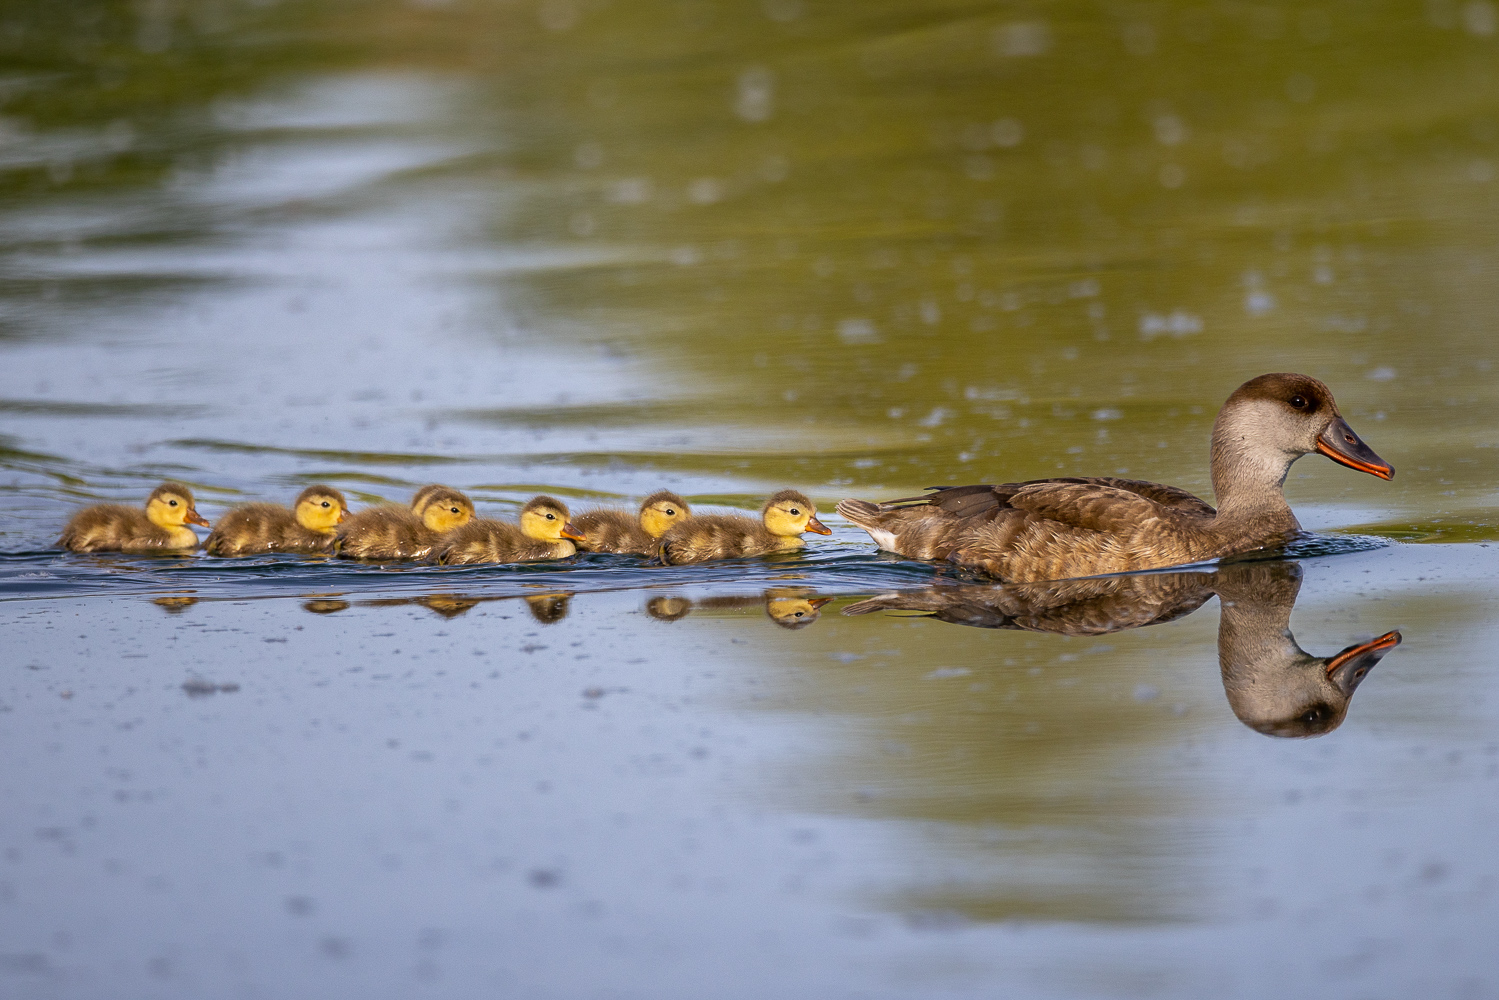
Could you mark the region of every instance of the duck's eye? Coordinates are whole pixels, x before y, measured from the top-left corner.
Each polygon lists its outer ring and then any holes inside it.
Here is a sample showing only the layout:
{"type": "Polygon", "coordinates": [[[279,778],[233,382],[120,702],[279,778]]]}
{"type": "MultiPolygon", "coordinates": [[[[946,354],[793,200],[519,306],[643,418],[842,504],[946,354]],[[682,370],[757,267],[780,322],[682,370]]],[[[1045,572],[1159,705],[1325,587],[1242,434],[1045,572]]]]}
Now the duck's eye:
{"type": "Polygon", "coordinates": [[[668,508],[664,513],[668,516],[675,516],[676,512],[672,509],[668,508]]]}
{"type": "Polygon", "coordinates": [[[805,613],[803,612],[795,612],[795,617],[799,618],[803,617],[805,613]]]}
{"type": "Polygon", "coordinates": [[[790,508],[789,513],[794,516],[799,515],[799,510],[795,508],[790,508]]]}
{"type": "Polygon", "coordinates": [[[174,506],[178,506],[179,504],[177,500],[173,499],[168,501],[169,505],[174,506]]]}
{"type": "Polygon", "coordinates": [[[549,520],[555,520],[555,514],[548,513],[545,517],[549,520]]]}
{"type": "Polygon", "coordinates": [[[320,505],[324,508],[328,508],[331,506],[329,501],[323,501],[320,505]]]}
{"type": "Polygon", "coordinates": [[[1299,410],[1304,409],[1308,406],[1308,402],[1306,398],[1298,394],[1292,397],[1289,402],[1292,407],[1299,410]]]}
{"type": "Polygon", "coordinates": [[[459,508],[455,507],[451,507],[450,510],[451,513],[456,514],[460,512],[459,508]]]}

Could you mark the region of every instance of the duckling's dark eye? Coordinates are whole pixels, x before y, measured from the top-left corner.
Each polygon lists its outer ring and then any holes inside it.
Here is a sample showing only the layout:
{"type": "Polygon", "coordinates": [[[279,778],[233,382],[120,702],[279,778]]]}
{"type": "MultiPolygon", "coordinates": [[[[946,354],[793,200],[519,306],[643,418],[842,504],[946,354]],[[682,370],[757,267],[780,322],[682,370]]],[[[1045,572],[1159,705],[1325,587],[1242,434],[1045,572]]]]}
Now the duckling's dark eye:
{"type": "Polygon", "coordinates": [[[675,516],[676,512],[672,509],[668,508],[664,513],[668,516],[675,516]]]}
{"type": "Polygon", "coordinates": [[[799,515],[799,510],[795,508],[791,508],[789,512],[793,516],[799,515]]]}
{"type": "Polygon", "coordinates": [[[795,617],[799,618],[803,617],[805,613],[803,612],[795,612],[795,617]]]}
{"type": "Polygon", "coordinates": [[[169,500],[168,503],[172,506],[177,506],[179,505],[177,500],[169,500]]]}
{"type": "Polygon", "coordinates": [[[1304,409],[1308,406],[1308,402],[1306,398],[1298,394],[1293,396],[1289,401],[1291,406],[1299,410],[1304,409]]]}
{"type": "Polygon", "coordinates": [[[550,520],[555,520],[555,515],[550,513],[548,513],[547,515],[546,513],[546,518],[550,520]]]}
{"type": "Polygon", "coordinates": [[[1318,705],[1306,711],[1301,715],[1300,720],[1303,723],[1309,725],[1319,724],[1328,717],[1330,713],[1326,706],[1318,705]]]}
{"type": "Polygon", "coordinates": [[[323,501],[320,505],[324,508],[329,508],[331,504],[327,501],[323,501]]]}
{"type": "Polygon", "coordinates": [[[451,507],[449,512],[456,514],[460,512],[459,508],[455,507],[451,507]]]}

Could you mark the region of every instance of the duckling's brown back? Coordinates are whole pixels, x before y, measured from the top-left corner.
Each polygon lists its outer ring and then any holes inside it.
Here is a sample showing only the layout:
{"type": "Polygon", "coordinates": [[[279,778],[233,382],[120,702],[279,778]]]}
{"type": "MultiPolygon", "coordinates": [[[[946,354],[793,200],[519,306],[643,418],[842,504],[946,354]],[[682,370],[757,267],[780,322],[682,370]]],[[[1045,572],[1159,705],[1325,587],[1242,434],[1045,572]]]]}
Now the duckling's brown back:
{"type": "Polygon", "coordinates": [[[405,508],[394,505],[384,505],[362,511],[345,520],[339,535],[339,555],[346,558],[371,559],[424,559],[431,551],[438,538],[436,534],[427,529],[420,519],[405,508]]]}
{"type": "MultiPolygon", "coordinates": [[[[219,518],[203,545],[209,554],[223,556],[234,556],[278,550],[288,535],[288,528],[298,528],[294,514],[287,508],[271,503],[253,503],[238,507],[219,518]]],[[[327,543],[330,548],[333,540],[330,536],[327,543]]]]}
{"type": "Polygon", "coordinates": [[[663,562],[677,565],[763,554],[778,550],[778,540],[758,521],[739,515],[698,515],[671,529],[660,539],[659,549],[663,562]]]}
{"type": "Polygon", "coordinates": [[[143,510],[122,505],[102,504],[82,509],[70,519],[57,543],[62,548],[78,552],[83,552],[166,549],[171,547],[172,533],[150,522],[143,510]]]}
{"type": "Polygon", "coordinates": [[[637,515],[623,511],[608,509],[597,509],[584,512],[571,519],[578,532],[584,536],[584,540],[575,543],[580,550],[592,552],[652,554],[656,551],[657,541],[640,524],[637,515]]]}
{"type": "Polygon", "coordinates": [[[444,535],[437,551],[437,560],[447,565],[462,565],[511,562],[534,557],[521,554],[537,546],[550,547],[526,537],[518,526],[492,519],[475,519],[444,535]]]}

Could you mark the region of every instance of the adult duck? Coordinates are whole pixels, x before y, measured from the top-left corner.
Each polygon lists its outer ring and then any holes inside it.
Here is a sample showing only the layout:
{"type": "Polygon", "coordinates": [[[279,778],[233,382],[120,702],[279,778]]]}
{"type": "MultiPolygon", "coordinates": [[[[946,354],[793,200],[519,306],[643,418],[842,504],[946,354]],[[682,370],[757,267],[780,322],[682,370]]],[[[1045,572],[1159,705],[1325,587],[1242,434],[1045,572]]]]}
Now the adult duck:
{"type": "Polygon", "coordinates": [[[1331,392],[1321,381],[1298,373],[1271,373],[1245,382],[1227,399],[1213,426],[1210,471],[1218,509],[1182,489],[1148,482],[1111,478],[1059,478],[1008,484],[933,488],[931,495],[876,503],[848,498],[836,507],[839,513],[868,532],[881,548],[915,559],[947,560],[1006,582],[1036,582],[1161,568],[1214,559],[1282,544],[1301,529],[1281,489],[1292,462],[1315,450],[1348,467],[1389,480],[1395,471],[1360,440],[1340,414],[1331,392]]]}

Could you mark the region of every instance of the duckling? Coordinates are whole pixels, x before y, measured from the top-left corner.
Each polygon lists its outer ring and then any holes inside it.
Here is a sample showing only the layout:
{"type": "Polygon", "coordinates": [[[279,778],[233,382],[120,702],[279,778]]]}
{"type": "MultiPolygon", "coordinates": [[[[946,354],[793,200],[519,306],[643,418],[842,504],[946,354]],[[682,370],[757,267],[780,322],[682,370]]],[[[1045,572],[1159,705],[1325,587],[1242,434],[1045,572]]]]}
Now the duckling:
{"type": "Polygon", "coordinates": [[[815,506],[805,495],[789,488],[776,494],[763,505],[761,523],[742,515],[702,515],[690,518],[667,531],[658,544],[660,557],[664,564],[684,564],[797,550],[805,545],[800,536],[807,531],[828,535],[832,532],[816,519],[815,506]]]}
{"type": "Polygon", "coordinates": [[[147,499],[144,510],[110,504],[95,505],[81,510],[70,519],[57,543],[60,547],[77,552],[119,551],[128,552],[180,551],[196,549],[199,538],[184,522],[208,527],[210,522],[197,513],[191,491],[181,483],[167,482],[155,488],[147,499]]]}
{"type": "Polygon", "coordinates": [[[599,509],[585,512],[572,522],[585,538],[577,547],[582,551],[653,555],[658,547],[658,539],[675,525],[690,517],[690,506],[673,492],[662,490],[648,496],[642,501],[637,518],[621,510],[599,509]]]}
{"type": "Polygon", "coordinates": [[[567,617],[572,592],[559,592],[525,597],[524,601],[533,618],[539,623],[545,625],[556,624],[567,617]]]}
{"type": "Polygon", "coordinates": [[[519,526],[491,519],[479,519],[465,525],[445,536],[436,561],[451,565],[524,562],[567,558],[576,552],[574,541],[585,540],[570,522],[567,507],[557,499],[542,495],[531,499],[521,511],[519,526]]]}
{"type": "Polygon", "coordinates": [[[822,607],[831,602],[832,598],[809,595],[799,588],[770,588],[765,591],[765,610],[767,615],[776,625],[789,630],[801,629],[817,621],[822,607]]]}
{"type": "Polygon", "coordinates": [[[348,515],[347,503],[341,491],[317,484],[307,488],[298,496],[292,509],[269,503],[254,503],[241,506],[224,515],[205,541],[205,551],[211,555],[234,556],[276,552],[311,553],[332,553],[337,541],[337,525],[348,515]]]}
{"type": "Polygon", "coordinates": [[[433,485],[421,488],[413,498],[411,510],[394,505],[382,505],[364,510],[348,518],[339,531],[338,555],[345,558],[422,560],[431,556],[443,535],[467,524],[474,515],[473,503],[463,494],[449,487],[433,485]]]}

